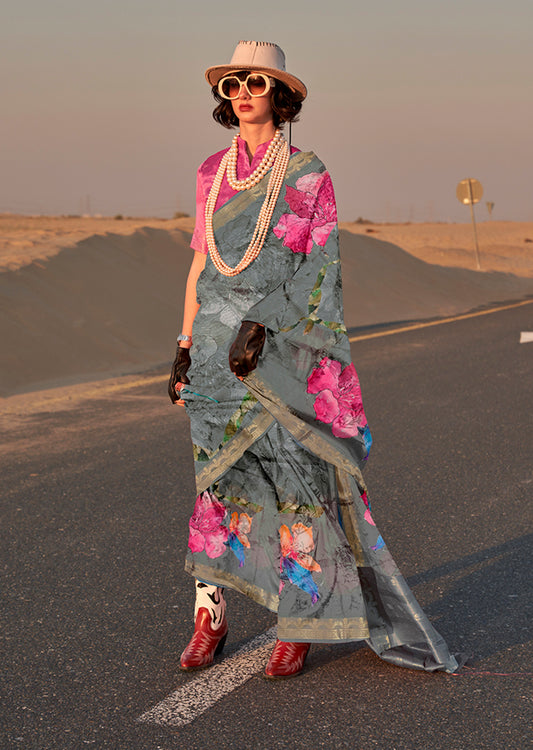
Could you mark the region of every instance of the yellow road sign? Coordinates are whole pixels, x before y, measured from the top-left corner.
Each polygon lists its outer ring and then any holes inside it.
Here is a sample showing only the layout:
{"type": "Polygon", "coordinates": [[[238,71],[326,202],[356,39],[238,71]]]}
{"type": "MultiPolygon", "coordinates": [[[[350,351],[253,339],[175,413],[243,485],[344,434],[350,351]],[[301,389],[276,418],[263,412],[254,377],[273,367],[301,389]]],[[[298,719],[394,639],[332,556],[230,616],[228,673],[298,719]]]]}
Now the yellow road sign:
{"type": "Polygon", "coordinates": [[[481,184],[477,179],[472,178],[468,178],[460,181],[457,186],[456,193],[458,200],[465,205],[477,204],[481,199],[483,195],[483,188],[481,184]]]}

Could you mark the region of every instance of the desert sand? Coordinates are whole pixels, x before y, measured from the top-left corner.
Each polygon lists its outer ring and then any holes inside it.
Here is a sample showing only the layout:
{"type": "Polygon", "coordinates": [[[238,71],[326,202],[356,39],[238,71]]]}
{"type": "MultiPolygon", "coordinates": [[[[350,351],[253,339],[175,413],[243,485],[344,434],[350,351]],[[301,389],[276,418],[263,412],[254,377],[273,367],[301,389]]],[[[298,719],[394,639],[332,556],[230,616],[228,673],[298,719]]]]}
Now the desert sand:
{"type": "Polygon", "coordinates": [[[110,233],[124,235],[130,234],[140,228],[147,226],[169,230],[177,228],[193,231],[195,218],[184,218],[176,220],[136,218],[127,218],[120,220],[109,217],[53,216],[30,216],[5,213],[0,215],[0,272],[7,270],[14,270],[35,261],[45,260],[55,255],[64,248],[73,247],[76,243],[93,235],[110,233]]]}
{"type": "MultiPolygon", "coordinates": [[[[194,226],[194,217],[169,220],[159,219],[127,218],[123,219],[65,216],[28,216],[13,214],[0,214],[0,271],[13,270],[34,261],[50,258],[61,250],[95,234],[113,234],[128,235],[146,226],[169,231],[177,229],[192,233],[194,226]]],[[[365,235],[397,245],[416,257],[428,263],[455,267],[476,269],[472,227],[471,223],[455,224],[433,223],[387,224],[340,222],[339,228],[355,234],[365,235]]],[[[482,270],[507,272],[523,276],[533,277],[533,222],[486,221],[477,224],[482,270]]]]}
{"type": "MultiPolygon", "coordinates": [[[[194,219],[162,220],[56,217],[29,217],[0,214],[0,339],[0,396],[144,371],[172,360],[180,318],[186,276],[192,252],[189,245],[194,219]]],[[[475,271],[471,225],[413,224],[408,225],[340,224],[346,323],[351,331],[366,326],[456,314],[488,305],[521,299],[533,293],[533,243],[524,241],[533,237],[533,223],[488,222],[478,226],[483,272],[475,271]]]]}
{"type": "MultiPolygon", "coordinates": [[[[358,234],[363,234],[397,245],[416,257],[428,263],[461,268],[476,269],[474,234],[471,223],[456,224],[434,223],[390,224],[361,224],[340,222],[340,228],[358,234]]],[[[523,222],[487,221],[476,224],[481,265],[483,271],[501,271],[523,276],[533,277],[533,222],[523,222]]]]}

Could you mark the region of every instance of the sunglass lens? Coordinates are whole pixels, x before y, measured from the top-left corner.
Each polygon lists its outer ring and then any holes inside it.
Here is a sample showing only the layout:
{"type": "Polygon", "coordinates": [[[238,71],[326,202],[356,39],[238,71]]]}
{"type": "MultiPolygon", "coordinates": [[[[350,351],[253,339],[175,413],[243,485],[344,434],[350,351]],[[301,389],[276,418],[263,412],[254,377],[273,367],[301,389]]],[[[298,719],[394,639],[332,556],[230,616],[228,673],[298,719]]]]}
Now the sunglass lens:
{"type": "Polygon", "coordinates": [[[222,95],[229,99],[237,98],[239,94],[241,83],[236,76],[228,76],[222,80],[221,85],[222,95]]]}
{"type": "Polygon", "coordinates": [[[261,75],[250,75],[247,80],[247,87],[249,91],[252,96],[260,96],[266,92],[267,86],[267,80],[265,76],[261,75]]]}

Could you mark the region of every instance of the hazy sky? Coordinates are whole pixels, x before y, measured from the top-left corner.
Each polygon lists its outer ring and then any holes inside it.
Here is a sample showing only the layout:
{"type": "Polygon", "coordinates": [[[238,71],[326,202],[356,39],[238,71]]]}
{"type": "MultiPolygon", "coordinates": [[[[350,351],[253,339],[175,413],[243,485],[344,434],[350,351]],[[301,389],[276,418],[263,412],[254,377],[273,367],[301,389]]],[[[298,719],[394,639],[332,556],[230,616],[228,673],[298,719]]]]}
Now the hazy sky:
{"type": "Polygon", "coordinates": [[[232,134],[212,121],[213,102],[203,73],[209,65],[228,62],[238,39],[276,41],[286,52],[288,69],[306,82],[310,92],[299,123],[293,127],[293,142],[304,150],[313,149],[327,165],[333,177],[341,219],[468,221],[470,212],[455,197],[456,182],[465,177],[477,177],[486,191],[477,213],[479,220],[487,218],[486,199],[495,202],[494,219],[533,220],[533,3],[529,0],[380,0],[354,1],[271,0],[261,3],[161,0],[19,0],[0,12],[0,211],[47,213],[91,213],[171,216],[176,209],[193,213],[196,166],[211,153],[229,145],[232,134]]]}

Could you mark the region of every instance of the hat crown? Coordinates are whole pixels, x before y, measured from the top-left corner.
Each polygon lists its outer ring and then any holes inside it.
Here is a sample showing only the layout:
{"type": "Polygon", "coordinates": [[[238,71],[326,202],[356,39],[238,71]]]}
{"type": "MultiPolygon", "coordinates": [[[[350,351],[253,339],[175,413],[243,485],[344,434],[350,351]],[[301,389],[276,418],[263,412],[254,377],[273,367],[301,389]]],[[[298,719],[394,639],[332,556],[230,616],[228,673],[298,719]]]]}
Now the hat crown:
{"type": "Polygon", "coordinates": [[[285,71],[285,56],[283,50],[276,44],[268,42],[244,41],[239,41],[230,62],[231,67],[243,69],[263,67],[277,69],[281,71],[285,71]]]}
{"type": "Polygon", "coordinates": [[[276,44],[268,42],[246,41],[240,41],[237,46],[229,63],[209,67],[205,74],[206,79],[212,87],[217,85],[223,76],[239,71],[261,71],[277,79],[286,85],[293,91],[299,94],[302,100],[307,96],[307,89],[304,83],[295,76],[286,71],[285,55],[282,49],[276,44]]]}

